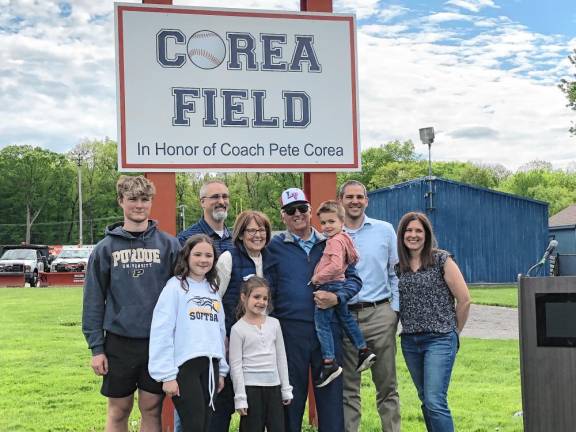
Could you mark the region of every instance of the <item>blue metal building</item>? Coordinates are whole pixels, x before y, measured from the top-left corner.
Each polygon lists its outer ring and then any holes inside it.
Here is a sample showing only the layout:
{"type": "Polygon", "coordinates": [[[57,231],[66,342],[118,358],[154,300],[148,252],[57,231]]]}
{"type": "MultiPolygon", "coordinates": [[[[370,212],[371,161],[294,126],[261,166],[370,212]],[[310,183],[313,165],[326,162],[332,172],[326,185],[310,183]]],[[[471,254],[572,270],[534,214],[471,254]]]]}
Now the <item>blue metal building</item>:
{"type": "Polygon", "coordinates": [[[525,273],[533,264],[539,260],[547,246],[548,236],[548,207],[547,203],[450,180],[433,177],[431,179],[421,178],[369,192],[369,203],[367,214],[372,217],[389,221],[395,228],[403,214],[410,211],[419,211],[427,214],[433,224],[439,247],[452,252],[468,283],[515,283],[519,273],[525,273]]]}

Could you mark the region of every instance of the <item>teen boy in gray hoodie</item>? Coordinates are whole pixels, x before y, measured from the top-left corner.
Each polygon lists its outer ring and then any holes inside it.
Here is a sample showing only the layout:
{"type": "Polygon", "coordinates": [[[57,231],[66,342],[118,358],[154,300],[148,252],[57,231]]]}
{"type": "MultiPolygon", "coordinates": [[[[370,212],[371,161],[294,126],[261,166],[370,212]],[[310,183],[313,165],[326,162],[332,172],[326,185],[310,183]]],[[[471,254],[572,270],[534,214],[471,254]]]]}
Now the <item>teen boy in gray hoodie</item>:
{"type": "Polygon", "coordinates": [[[106,431],[126,431],[133,404],[134,392],[139,389],[139,407],[142,417],[141,424],[142,430],[161,432],[161,406],[163,394],[161,385],[152,379],[148,372],[148,347],[152,314],[159,296],[167,280],[172,276],[180,245],[177,239],[157,229],[156,222],[149,219],[155,189],[153,184],[142,176],[121,176],[117,183],[117,197],[124,214],[124,221],[106,227],[106,237],[96,245],[89,260],[84,287],[82,329],[92,353],[91,366],[96,374],[103,377],[101,393],[108,398],[106,431]]]}

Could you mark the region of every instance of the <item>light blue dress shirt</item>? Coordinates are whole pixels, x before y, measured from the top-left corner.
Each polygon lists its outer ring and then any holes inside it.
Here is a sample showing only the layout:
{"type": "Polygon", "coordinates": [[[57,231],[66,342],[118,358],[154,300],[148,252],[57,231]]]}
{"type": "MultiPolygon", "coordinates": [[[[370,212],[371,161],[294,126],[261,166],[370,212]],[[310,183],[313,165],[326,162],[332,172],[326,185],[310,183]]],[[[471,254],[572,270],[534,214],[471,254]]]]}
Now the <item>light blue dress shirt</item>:
{"type": "Polygon", "coordinates": [[[390,299],[391,306],[394,311],[399,311],[399,302],[398,279],[395,272],[394,267],[398,260],[396,237],[394,229],[390,223],[365,216],[361,227],[355,230],[347,228],[344,229],[351,237],[360,255],[359,261],[356,265],[356,269],[363,282],[361,291],[349,301],[349,305],[359,302],[375,302],[386,298],[390,299]]]}
{"type": "Polygon", "coordinates": [[[290,234],[296,239],[299,246],[309,255],[310,252],[315,243],[317,243],[318,239],[316,235],[316,231],[312,228],[312,232],[308,240],[304,240],[298,236],[293,233],[290,234]]]}

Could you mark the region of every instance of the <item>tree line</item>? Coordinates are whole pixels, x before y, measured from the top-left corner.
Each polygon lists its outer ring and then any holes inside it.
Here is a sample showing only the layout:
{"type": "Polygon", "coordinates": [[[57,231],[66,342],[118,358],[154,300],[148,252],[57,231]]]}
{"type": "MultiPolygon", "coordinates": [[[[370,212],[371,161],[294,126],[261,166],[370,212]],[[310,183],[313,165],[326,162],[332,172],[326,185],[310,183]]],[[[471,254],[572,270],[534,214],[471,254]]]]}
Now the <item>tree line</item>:
{"type": "MultiPolygon", "coordinates": [[[[82,142],[66,155],[33,146],[9,146],[0,150],[0,192],[2,199],[0,210],[0,244],[27,242],[43,244],[74,244],[78,242],[79,206],[78,175],[80,170],[82,180],[83,236],[84,244],[94,244],[103,237],[105,226],[123,218],[116,203],[115,184],[118,177],[116,141],[105,139],[82,142]]],[[[548,202],[551,216],[576,201],[576,171],[553,169],[550,163],[536,160],[512,172],[501,165],[485,165],[466,162],[434,162],[432,169],[435,176],[548,202]]],[[[182,206],[177,213],[179,229],[196,221],[201,215],[198,199],[199,189],[207,178],[217,176],[228,184],[231,195],[228,223],[232,224],[237,214],[246,209],[258,209],[268,214],[274,227],[282,229],[278,197],[283,189],[302,185],[302,173],[178,173],[176,177],[177,205],[182,206]]],[[[338,185],[349,179],[359,180],[372,190],[428,175],[428,163],[421,154],[417,153],[412,142],[393,141],[381,146],[367,149],[362,152],[362,172],[338,173],[338,185]]]]}

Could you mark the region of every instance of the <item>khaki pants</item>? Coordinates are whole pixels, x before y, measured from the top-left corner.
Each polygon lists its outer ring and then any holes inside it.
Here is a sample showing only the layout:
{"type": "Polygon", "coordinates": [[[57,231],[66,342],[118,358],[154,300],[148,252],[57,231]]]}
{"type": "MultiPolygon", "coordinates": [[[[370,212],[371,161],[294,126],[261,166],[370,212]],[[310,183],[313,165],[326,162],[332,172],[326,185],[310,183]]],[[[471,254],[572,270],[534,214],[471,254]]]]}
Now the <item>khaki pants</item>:
{"type": "MultiPolygon", "coordinates": [[[[382,426],[383,432],[400,432],[400,410],[396,374],[396,335],[398,318],[388,302],[372,307],[368,307],[358,311],[351,311],[352,316],[358,321],[361,330],[366,340],[368,348],[376,354],[377,360],[371,368],[372,378],[376,388],[376,403],[382,426]]],[[[361,375],[355,371],[358,360],[358,351],[348,339],[344,336],[343,382],[344,416],[346,432],[359,432],[361,417],[361,400],[360,393],[361,375]]]]}

